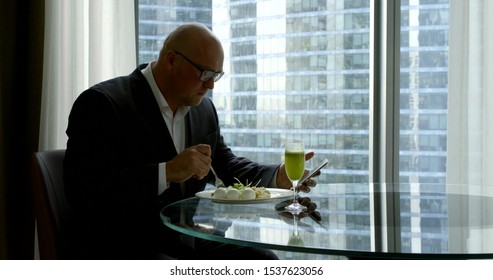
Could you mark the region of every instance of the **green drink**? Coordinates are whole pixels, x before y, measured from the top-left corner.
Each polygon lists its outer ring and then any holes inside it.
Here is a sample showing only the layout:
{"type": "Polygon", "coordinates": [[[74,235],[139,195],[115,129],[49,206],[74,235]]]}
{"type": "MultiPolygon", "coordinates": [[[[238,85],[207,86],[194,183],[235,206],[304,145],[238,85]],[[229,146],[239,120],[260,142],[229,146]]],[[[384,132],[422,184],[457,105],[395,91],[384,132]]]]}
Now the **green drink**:
{"type": "Polygon", "coordinates": [[[305,161],[304,152],[302,151],[288,151],[288,149],[285,153],[285,162],[286,170],[288,177],[292,180],[300,180],[304,172],[304,165],[305,161]]]}
{"type": "Polygon", "coordinates": [[[292,182],[293,198],[293,202],[289,205],[284,208],[294,214],[298,214],[306,210],[306,206],[299,204],[296,198],[298,181],[301,179],[304,173],[304,167],[305,159],[304,150],[304,146],[302,142],[287,142],[285,146],[285,166],[286,173],[288,177],[292,182]]]}

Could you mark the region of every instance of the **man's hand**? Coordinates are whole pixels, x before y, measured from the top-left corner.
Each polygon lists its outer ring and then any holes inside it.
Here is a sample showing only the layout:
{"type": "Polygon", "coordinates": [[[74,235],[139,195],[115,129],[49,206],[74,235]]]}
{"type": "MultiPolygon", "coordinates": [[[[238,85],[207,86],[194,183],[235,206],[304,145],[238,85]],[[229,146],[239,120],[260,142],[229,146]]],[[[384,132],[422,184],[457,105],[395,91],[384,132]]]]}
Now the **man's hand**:
{"type": "Polygon", "coordinates": [[[168,181],[180,183],[185,181],[192,177],[199,180],[204,178],[209,172],[211,165],[211,150],[210,145],[201,144],[187,148],[171,160],[166,163],[166,177],[168,181]]]}
{"type": "MultiPolygon", "coordinates": [[[[279,188],[288,189],[292,188],[292,184],[293,185],[291,181],[288,177],[285,169],[285,165],[286,164],[282,163],[279,169],[278,174],[276,180],[277,185],[279,188]]],[[[310,188],[315,186],[316,184],[316,180],[312,179],[307,179],[304,184],[298,186],[298,191],[307,192],[307,194],[310,190],[310,188]]],[[[305,161],[307,161],[314,157],[314,152],[310,152],[306,154],[305,155],[305,161]]],[[[305,170],[304,175],[306,175],[309,171],[310,170],[305,170]]],[[[315,177],[321,174],[320,173],[320,172],[314,176],[315,177]]]]}

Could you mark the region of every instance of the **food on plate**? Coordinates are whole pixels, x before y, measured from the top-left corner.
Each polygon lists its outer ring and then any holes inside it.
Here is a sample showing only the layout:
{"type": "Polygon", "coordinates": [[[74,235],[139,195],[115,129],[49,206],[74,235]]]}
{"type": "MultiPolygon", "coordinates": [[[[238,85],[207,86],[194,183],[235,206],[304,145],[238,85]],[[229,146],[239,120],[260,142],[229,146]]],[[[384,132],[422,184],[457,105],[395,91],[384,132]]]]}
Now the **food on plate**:
{"type": "Polygon", "coordinates": [[[232,185],[225,188],[218,188],[213,192],[212,196],[217,199],[222,199],[239,200],[237,199],[247,200],[263,198],[270,198],[271,196],[269,191],[264,187],[258,187],[259,182],[255,186],[251,186],[252,183],[247,183],[246,185],[242,183],[236,178],[235,178],[238,182],[232,185]]]}
{"type": "Polygon", "coordinates": [[[226,199],[227,197],[227,188],[217,188],[214,192],[213,194],[215,198],[220,199],[226,199]]]}
{"type": "Polygon", "coordinates": [[[241,194],[239,190],[228,186],[226,196],[227,199],[231,199],[235,200],[239,199],[241,194]]]}
{"type": "Polygon", "coordinates": [[[245,188],[242,192],[240,196],[241,199],[255,199],[256,197],[255,191],[250,188],[245,188]]]}

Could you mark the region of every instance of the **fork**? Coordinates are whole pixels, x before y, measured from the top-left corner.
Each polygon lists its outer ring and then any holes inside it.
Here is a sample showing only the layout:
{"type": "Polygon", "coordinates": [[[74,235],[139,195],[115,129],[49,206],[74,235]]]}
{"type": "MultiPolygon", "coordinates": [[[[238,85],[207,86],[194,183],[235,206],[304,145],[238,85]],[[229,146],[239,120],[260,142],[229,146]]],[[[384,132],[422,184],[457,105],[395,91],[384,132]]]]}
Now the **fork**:
{"type": "Polygon", "coordinates": [[[224,188],[226,187],[222,180],[218,177],[215,171],[211,165],[211,170],[215,177],[215,184],[216,188],[224,188]]]}

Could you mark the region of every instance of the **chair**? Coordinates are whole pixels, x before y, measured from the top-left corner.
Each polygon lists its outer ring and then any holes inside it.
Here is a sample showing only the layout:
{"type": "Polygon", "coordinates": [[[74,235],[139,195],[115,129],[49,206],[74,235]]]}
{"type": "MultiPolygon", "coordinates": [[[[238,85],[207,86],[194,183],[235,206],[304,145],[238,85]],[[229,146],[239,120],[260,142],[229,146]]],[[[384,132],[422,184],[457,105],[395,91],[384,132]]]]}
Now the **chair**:
{"type": "Polygon", "coordinates": [[[40,152],[35,152],[32,157],[33,165],[33,184],[34,208],[37,225],[40,259],[58,259],[62,258],[61,237],[61,232],[63,227],[63,223],[69,221],[71,217],[71,211],[65,196],[63,180],[63,161],[65,154],[65,149],[40,152]]]}
{"type": "MultiPolygon", "coordinates": [[[[40,259],[61,259],[65,258],[63,254],[64,251],[62,237],[63,229],[69,225],[73,218],[72,210],[66,198],[64,189],[63,172],[63,161],[65,154],[65,149],[33,153],[32,157],[33,165],[33,188],[35,217],[37,222],[37,227],[40,259]]],[[[158,254],[158,259],[174,259],[163,253],[158,254]]]]}

